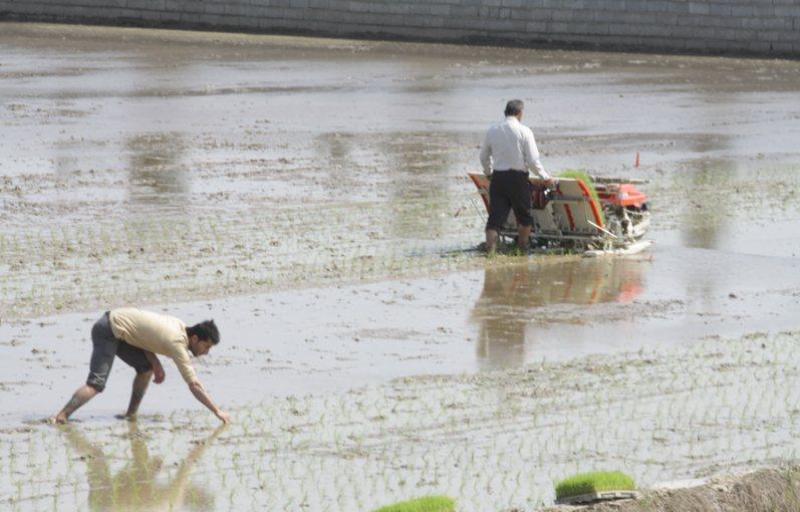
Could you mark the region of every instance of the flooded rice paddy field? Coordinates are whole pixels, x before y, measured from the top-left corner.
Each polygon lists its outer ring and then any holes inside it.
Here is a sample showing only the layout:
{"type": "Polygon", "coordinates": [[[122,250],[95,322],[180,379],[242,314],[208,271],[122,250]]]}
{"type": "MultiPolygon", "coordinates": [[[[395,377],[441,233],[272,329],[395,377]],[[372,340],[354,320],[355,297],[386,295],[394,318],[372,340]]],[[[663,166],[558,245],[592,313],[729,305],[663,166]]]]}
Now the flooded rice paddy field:
{"type": "Polygon", "coordinates": [[[144,417],[134,424],[95,417],[61,428],[28,425],[6,431],[0,441],[4,504],[10,510],[90,509],[181,510],[371,510],[389,501],[433,492],[459,496],[459,511],[528,510],[553,501],[552,484],[567,474],[603,467],[625,470],[644,486],[685,475],[696,477],[797,458],[797,435],[800,430],[798,351],[799,332],[770,335],[757,334],[736,339],[708,339],[682,351],[645,351],[628,355],[583,357],[569,362],[454,377],[430,376],[396,380],[387,385],[366,387],[340,394],[294,396],[233,408],[235,423],[218,431],[211,415],[182,412],[144,417]]]}
{"type": "Polygon", "coordinates": [[[0,425],[0,504],[13,510],[127,509],[222,510],[252,506],[270,510],[362,510],[432,492],[458,496],[461,511],[528,509],[552,502],[552,482],[578,470],[610,468],[628,471],[645,485],[796,458],[799,320],[800,186],[800,62],[466,47],[5,23],[0,26],[0,425]],[[523,98],[548,170],[576,168],[649,180],[655,247],[637,257],[588,259],[576,257],[485,260],[472,250],[482,236],[483,221],[466,172],[478,170],[477,149],[486,128],[514,96],[523,98]],[[236,422],[222,431],[194,402],[170,365],[166,383],[151,387],[138,425],[113,421],[127,401],[130,373],[118,362],[106,392],[76,414],[77,423],[63,430],[40,425],[86,377],[91,323],[107,308],[129,304],[143,305],[191,320],[214,317],[224,340],[199,366],[200,377],[236,422]]]}

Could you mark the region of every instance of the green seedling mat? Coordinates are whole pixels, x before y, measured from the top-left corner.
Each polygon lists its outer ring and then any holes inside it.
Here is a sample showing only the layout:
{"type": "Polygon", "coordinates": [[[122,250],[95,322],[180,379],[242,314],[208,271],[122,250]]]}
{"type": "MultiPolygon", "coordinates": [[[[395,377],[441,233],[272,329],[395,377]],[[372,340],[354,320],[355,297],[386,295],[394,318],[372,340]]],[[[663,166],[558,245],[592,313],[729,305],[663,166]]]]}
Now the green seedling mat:
{"type": "Polygon", "coordinates": [[[453,512],[455,509],[455,501],[450,498],[443,496],[427,496],[424,497],[391,505],[376,510],[373,512],[453,512]]]}

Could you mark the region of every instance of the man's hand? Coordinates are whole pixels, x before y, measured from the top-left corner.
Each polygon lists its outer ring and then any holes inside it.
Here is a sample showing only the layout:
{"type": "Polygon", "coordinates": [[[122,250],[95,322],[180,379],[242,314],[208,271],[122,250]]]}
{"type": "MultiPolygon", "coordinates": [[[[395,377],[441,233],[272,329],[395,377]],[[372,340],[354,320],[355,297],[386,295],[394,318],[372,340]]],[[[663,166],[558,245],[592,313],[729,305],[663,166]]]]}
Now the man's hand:
{"type": "Polygon", "coordinates": [[[151,366],[152,370],[154,373],[154,382],[158,384],[162,383],[165,379],[165,373],[163,367],[160,362],[157,356],[153,353],[149,351],[144,351],[146,357],[151,366]]]}
{"type": "Polygon", "coordinates": [[[165,378],[165,372],[163,368],[160,363],[158,365],[153,367],[154,377],[154,382],[157,384],[164,382],[165,378]]]}
{"type": "Polygon", "coordinates": [[[552,178],[552,177],[545,180],[545,183],[548,188],[553,188],[557,187],[558,183],[558,179],[556,178],[552,178]]]}
{"type": "Polygon", "coordinates": [[[230,416],[215,405],[206,391],[197,379],[189,384],[189,388],[195,398],[203,404],[225,424],[230,423],[230,416]]]}
{"type": "Polygon", "coordinates": [[[57,415],[47,419],[46,422],[53,425],[62,425],[67,423],[68,421],[67,417],[62,413],[57,414],[57,415]]]}

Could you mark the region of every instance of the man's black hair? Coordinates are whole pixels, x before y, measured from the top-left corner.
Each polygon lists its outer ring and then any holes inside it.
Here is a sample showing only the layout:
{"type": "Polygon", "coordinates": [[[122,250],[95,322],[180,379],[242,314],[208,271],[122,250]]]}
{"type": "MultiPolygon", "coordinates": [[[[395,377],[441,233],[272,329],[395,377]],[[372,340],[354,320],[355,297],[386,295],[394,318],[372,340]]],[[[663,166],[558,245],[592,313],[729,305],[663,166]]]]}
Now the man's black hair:
{"type": "Polygon", "coordinates": [[[518,115],[523,112],[524,104],[522,100],[514,99],[516,100],[511,100],[507,102],[505,109],[505,116],[514,116],[518,115]]]}
{"type": "Polygon", "coordinates": [[[207,320],[186,328],[188,336],[196,335],[202,341],[210,341],[213,345],[217,345],[220,340],[220,335],[218,329],[213,320],[207,320]]]}

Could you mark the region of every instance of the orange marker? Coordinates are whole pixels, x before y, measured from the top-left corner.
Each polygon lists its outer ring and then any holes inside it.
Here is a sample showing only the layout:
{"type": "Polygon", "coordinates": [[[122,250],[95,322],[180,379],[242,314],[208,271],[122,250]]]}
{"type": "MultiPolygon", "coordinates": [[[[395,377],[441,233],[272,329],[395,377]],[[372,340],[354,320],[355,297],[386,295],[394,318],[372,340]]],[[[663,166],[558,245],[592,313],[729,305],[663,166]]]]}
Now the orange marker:
{"type": "Polygon", "coordinates": [[[635,161],[635,166],[637,169],[640,165],[640,155],[638,151],[637,150],[635,161]]]}

